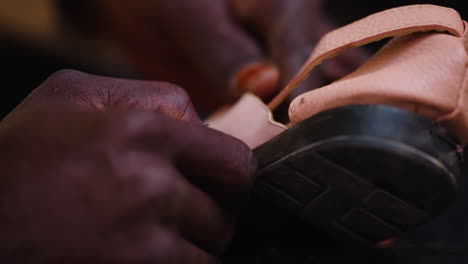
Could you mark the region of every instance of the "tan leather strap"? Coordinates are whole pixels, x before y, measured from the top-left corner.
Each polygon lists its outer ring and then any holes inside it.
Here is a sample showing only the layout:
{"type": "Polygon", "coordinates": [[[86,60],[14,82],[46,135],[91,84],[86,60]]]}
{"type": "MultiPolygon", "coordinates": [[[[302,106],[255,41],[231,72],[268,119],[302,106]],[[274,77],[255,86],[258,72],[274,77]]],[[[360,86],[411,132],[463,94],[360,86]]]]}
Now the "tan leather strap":
{"type": "Polygon", "coordinates": [[[290,92],[309,76],[308,75],[314,68],[325,60],[334,56],[347,49],[360,46],[386,38],[417,32],[428,31],[446,31],[455,36],[462,37],[464,30],[464,24],[459,14],[454,9],[431,5],[410,5],[391,9],[369,16],[353,23],[330,32],[323,37],[314,50],[299,72],[273,100],[267,105],[271,110],[275,109],[287,96],[290,92]]]}

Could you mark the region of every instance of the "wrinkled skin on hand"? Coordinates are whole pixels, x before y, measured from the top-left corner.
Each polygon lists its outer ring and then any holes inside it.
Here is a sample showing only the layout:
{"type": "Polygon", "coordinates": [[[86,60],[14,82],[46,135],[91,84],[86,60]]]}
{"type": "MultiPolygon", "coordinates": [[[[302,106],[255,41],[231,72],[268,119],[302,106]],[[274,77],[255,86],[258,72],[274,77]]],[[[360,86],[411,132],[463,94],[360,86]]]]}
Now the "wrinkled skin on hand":
{"type": "MultiPolygon", "coordinates": [[[[102,7],[107,13],[108,29],[123,47],[133,63],[150,78],[161,79],[176,83],[187,89],[194,101],[196,106],[205,109],[212,109],[232,100],[244,90],[251,91],[267,100],[286,84],[298,71],[321,36],[335,27],[322,13],[319,0],[149,0],[123,1],[101,0],[102,7]]],[[[367,56],[362,50],[351,50],[326,63],[307,80],[292,96],[293,97],[307,90],[319,87],[325,83],[341,77],[353,70],[365,60],[367,56]]]]}
{"type": "Polygon", "coordinates": [[[0,124],[0,254],[0,263],[217,263],[217,257],[228,244],[233,233],[236,212],[243,206],[252,183],[255,161],[248,147],[236,139],[207,128],[199,121],[185,92],[176,86],[165,83],[124,80],[94,76],[72,71],[63,71],[53,75],[32,94],[0,124]]]}

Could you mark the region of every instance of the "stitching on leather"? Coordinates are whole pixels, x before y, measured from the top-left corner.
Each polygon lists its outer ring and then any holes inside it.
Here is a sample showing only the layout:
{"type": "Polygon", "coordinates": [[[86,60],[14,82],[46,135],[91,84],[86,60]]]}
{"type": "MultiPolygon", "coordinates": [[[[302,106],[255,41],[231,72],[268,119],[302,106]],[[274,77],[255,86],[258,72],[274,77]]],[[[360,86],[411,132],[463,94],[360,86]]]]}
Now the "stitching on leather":
{"type": "MultiPolygon", "coordinates": [[[[405,27],[411,26],[412,27],[421,26],[425,26],[429,27],[438,25],[453,28],[457,28],[455,24],[447,23],[443,21],[435,21],[431,20],[431,21],[411,23],[406,23],[401,25],[389,27],[380,30],[370,35],[358,37],[356,37],[350,40],[346,40],[338,43],[339,44],[332,45],[336,48],[345,44],[349,44],[358,40],[368,38],[372,38],[383,33],[401,28],[403,31],[405,27]],[[430,25],[435,24],[437,25],[430,25]]],[[[456,16],[458,20],[459,14],[454,10],[449,8],[439,7],[429,6],[431,7],[425,6],[410,6],[408,7],[404,7],[396,9],[391,9],[380,13],[374,14],[354,23],[366,24],[368,21],[381,16],[392,13],[399,13],[402,11],[406,11],[412,9],[433,9],[431,10],[439,9],[443,9],[452,13],[456,16]]],[[[322,40],[327,40],[327,36],[331,36],[327,34],[322,40]]],[[[331,50],[330,48],[326,48],[323,50],[331,50]]],[[[337,32],[338,31],[333,31],[329,33],[337,32]]]]}
{"type": "MultiPolygon", "coordinates": [[[[417,27],[424,26],[428,27],[435,26],[442,26],[452,28],[456,28],[456,26],[452,24],[447,23],[440,21],[429,21],[431,22],[408,23],[396,26],[384,28],[370,35],[358,36],[351,39],[340,42],[331,46],[323,44],[324,48],[320,48],[320,42],[317,51],[317,55],[311,57],[309,62],[318,61],[324,61],[328,58],[319,59],[331,51],[331,55],[337,55],[333,51],[347,45],[351,44],[355,42],[358,43],[367,39],[370,39],[369,43],[375,42],[380,39],[379,35],[386,33],[390,33],[395,30],[402,29],[401,35],[404,34],[407,29],[407,33],[411,33],[411,27],[417,27]]],[[[418,5],[419,6],[414,6],[404,7],[396,9],[392,9],[375,14],[361,20],[360,24],[365,24],[364,22],[374,17],[378,17],[384,14],[393,13],[398,13],[403,10],[418,9],[443,9],[450,12],[454,14],[459,18],[459,14],[454,10],[450,8],[439,7],[429,6],[431,7],[418,5]]],[[[327,36],[331,36],[327,34],[321,41],[325,40],[328,41],[327,36]]],[[[316,67],[313,67],[306,72],[309,73],[316,67]]],[[[427,29],[426,31],[435,30],[433,29],[427,29]]],[[[366,45],[364,44],[358,45],[359,46],[366,45]]],[[[316,52],[314,52],[310,55],[312,55],[316,52]]]]}
{"type": "MultiPolygon", "coordinates": [[[[457,95],[457,104],[453,110],[450,113],[443,115],[437,119],[438,122],[442,122],[453,118],[462,110],[463,96],[468,88],[468,70],[466,69],[465,68],[464,78],[463,76],[462,82],[461,82],[459,87],[459,91],[457,95]]],[[[464,55],[468,57],[468,54],[464,55]]]]}
{"type": "Polygon", "coordinates": [[[294,119],[297,123],[298,117],[297,112],[298,106],[297,108],[297,103],[295,103],[294,106],[294,119]]]}
{"type": "Polygon", "coordinates": [[[402,10],[419,9],[423,9],[440,10],[444,9],[443,10],[451,12],[457,15],[458,17],[459,13],[458,12],[451,8],[433,5],[409,5],[411,6],[406,6],[394,8],[379,12],[368,16],[364,18],[363,19],[363,20],[372,18],[380,16],[384,14],[399,12],[402,10]]]}
{"type": "MultiPolygon", "coordinates": [[[[399,29],[404,30],[410,30],[412,26],[413,27],[417,27],[424,26],[428,27],[435,26],[439,25],[440,26],[450,27],[454,25],[443,23],[445,22],[437,22],[431,21],[433,25],[427,24],[430,22],[421,22],[417,24],[415,23],[409,23],[397,26],[391,27],[386,28],[379,31],[370,35],[360,36],[361,37],[356,37],[350,40],[343,41],[337,44],[333,45],[333,48],[325,48],[324,50],[326,51],[335,49],[346,44],[350,44],[354,42],[359,42],[360,40],[364,40],[370,38],[374,38],[383,33],[390,33],[391,31],[399,29]]],[[[427,31],[434,30],[433,28],[427,30],[427,31]]],[[[324,51],[320,51],[320,53],[324,53],[324,51]]],[[[377,40],[375,40],[370,41],[373,42],[377,40]]]]}
{"type": "MultiPolygon", "coordinates": [[[[416,5],[414,6],[410,6],[391,9],[387,10],[374,14],[371,15],[360,20],[356,21],[357,22],[361,21],[362,22],[366,21],[371,20],[376,17],[378,17],[392,13],[400,13],[400,12],[409,10],[414,9],[427,9],[427,10],[431,9],[431,11],[436,10],[441,10],[448,11],[452,13],[458,18],[460,16],[458,12],[451,8],[441,7],[442,6],[426,5],[416,5]]],[[[456,25],[446,24],[445,25],[455,26],[456,25]]],[[[444,22],[440,22],[438,23],[442,23],[444,22]]]]}
{"type": "MultiPolygon", "coordinates": [[[[410,26],[412,27],[427,26],[427,27],[436,26],[436,25],[427,25],[429,24],[423,22],[419,24],[411,23],[406,24],[395,27],[391,27],[383,29],[382,30],[370,35],[367,35],[363,37],[357,37],[347,41],[344,41],[334,45],[335,47],[331,49],[330,48],[324,49],[327,50],[332,50],[337,48],[337,47],[352,43],[357,41],[366,39],[367,38],[372,38],[376,37],[381,34],[387,32],[389,33],[394,30],[400,29],[404,30],[408,30],[411,28],[404,28],[410,26]]],[[[448,27],[452,25],[448,24],[444,24],[443,22],[431,22],[433,23],[437,23],[437,25],[447,26],[448,27]]],[[[432,28],[427,30],[428,31],[433,30],[432,28]]],[[[376,40],[372,40],[372,42],[374,41],[376,40]]]]}
{"type": "Polygon", "coordinates": [[[468,22],[464,21],[463,20],[464,27],[465,25],[465,30],[463,35],[462,38],[464,46],[466,52],[468,53],[468,27],[467,29],[468,25],[468,22]]]}
{"type": "Polygon", "coordinates": [[[295,123],[297,117],[295,111],[296,105],[295,107],[294,99],[293,102],[291,102],[288,112],[289,118],[290,116],[290,121],[293,123],[295,123]]]}
{"type": "Polygon", "coordinates": [[[294,101],[293,99],[292,105],[291,103],[292,108],[290,107],[290,114],[289,112],[290,118],[292,123],[296,123],[298,118],[297,115],[297,103],[294,102],[297,100],[301,100],[298,98],[304,98],[304,95],[299,96],[301,97],[297,97],[294,101]]]}

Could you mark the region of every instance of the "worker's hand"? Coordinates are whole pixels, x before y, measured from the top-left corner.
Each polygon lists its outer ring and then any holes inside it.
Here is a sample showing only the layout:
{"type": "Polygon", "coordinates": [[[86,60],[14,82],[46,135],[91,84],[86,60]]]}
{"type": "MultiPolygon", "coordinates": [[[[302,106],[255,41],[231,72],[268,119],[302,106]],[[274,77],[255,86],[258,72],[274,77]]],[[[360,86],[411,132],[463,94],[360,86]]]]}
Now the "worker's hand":
{"type": "MultiPolygon", "coordinates": [[[[252,91],[261,97],[268,98],[285,85],[297,72],[322,35],[334,27],[321,13],[319,0],[151,0],[119,1],[101,0],[102,8],[107,11],[108,28],[123,46],[134,63],[150,77],[166,80],[176,83],[187,89],[198,107],[214,107],[233,99],[244,91],[252,91]]],[[[323,82],[341,77],[363,61],[364,55],[359,51],[352,51],[324,65],[318,73],[313,73],[309,82],[303,86],[309,89],[319,87],[323,82]]]]}
{"type": "Polygon", "coordinates": [[[162,82],[148,81],[129,80],[97,76],[84,73],[73,70],[62,70],[53,74],[42,84],[36,89],[11,113],[5,118],[8,119],[17,112],[27,109],[31,106],[56,104],[81,106],[91,110],[100,110],[104,111],[114,108],[158,112],[178,120],[182,120],[197,123],[202,123],[194,109],[190,99],[186,92],[181,88],[174,84],[162,82]]]}
{"type": "Polygon", "coordinates": [[[255,163],[251,152],[245,144],[233,138],[208,128],[199,122],[184,91],[166,83],[130,81],[99,77],[68,71],[56,74],[39,87],[29,98],[0,124],[0,263],[92,263],[96,264],[119,263],[217,263],[216,257],[227,245],[232,235],[236,212],[242,207],[252,182],[255,163]]]}

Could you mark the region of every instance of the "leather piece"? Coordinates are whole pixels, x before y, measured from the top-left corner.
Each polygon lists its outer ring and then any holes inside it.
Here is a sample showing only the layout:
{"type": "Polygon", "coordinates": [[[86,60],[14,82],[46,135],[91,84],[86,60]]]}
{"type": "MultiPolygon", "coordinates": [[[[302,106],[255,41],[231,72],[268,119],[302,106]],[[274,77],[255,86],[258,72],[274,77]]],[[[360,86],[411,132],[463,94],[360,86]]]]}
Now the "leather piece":
{"type": "Polygon", "coordinates": [[[252,149],[260,145],[287,129],[285,125],[275,122],[272,118],[272,113],[264,103],[257,97],[251,93],[245,93],[237,103],[228,109],[221,110],[209,117],[205,122],[207,124],[212,128],[233,136],[245,142],[252,149]]]}
{"type": "MultiPolygon", "coordinates": [[[[462,91],[468,57],[461,38],[446,34],[434,33],[416,33],[393,39],[373,57],[356,71],[342,79],[322,88],[310,91],[296,98],[290,105],[289,114],[292,122],[297,123],[317,113],[332,108],[353,104],[384,104],[396,106],[425,116],[435,120],[442,119],[457,109],[462,91]]],[[[466,142],[468,134],[464,129],[458,130],[452,130],[462,141],[466,142]]]]}
{"type": "MultiPolygon", "coordinates": [[[[445,116],[440,117],[438,121],[440,122],[450,130],[455,132],[465,145],[468,141],[468,64],[465,67],[465,73],[463,82],[460,85],[458,100],[458,104],[452,112],[445,116]]],[[[468,52],[468,24],[465,20],[465,30],[464,34],[462,38],[462,42],[466,51],[468,52]]]]}
{"type": "Polygon", "coordinates": [[[311,70],[320,63],[344,50],[392,36],[397,36],[365,64],[352,74],[330,85],[310,91],[296,98],[290,105],[289,114],[293,125],[316,113],[335,107],[353,104],[388,104],[421,114],[440,122],[448,128],[464,143],[468,142],[468,107],[466,100],[468,95],[467,64],[467,50],[466,24],[454,9],[430,5],[411,5],[387,10],[373,15],[331,32],[324,36],[300,71],[274,99],[267,107],[259,100],[254,100],[252,96],[243,97],[234,107],[226,109],[210,120],[212,127],[243,140],[251,147],[257,146],[285,130],[284,126],[273,121],[268,108],[273,109],[282,102],[293,89],[305,79],[311,70]],[[432,31],[447,32],[451,34],[437,33],[432,31]]]}
{"type": "Polygon", "coordinates": [[[349,48],[357,47],[389,37],[398,36],[416,32],[433,31],[446,31],[455,36],[459,37],[463,34],[465,25],[459,14],[454,9],[431,5],[411,5],[391,9],[374,14],[343,27],[337,29],[326,34],[319,42],[299,72],[273,100],[268,105],[271,109],[275,109],[287,96],[292,91],[306,78],[312,69],[327,59],[332,57],[349,48]]]}

